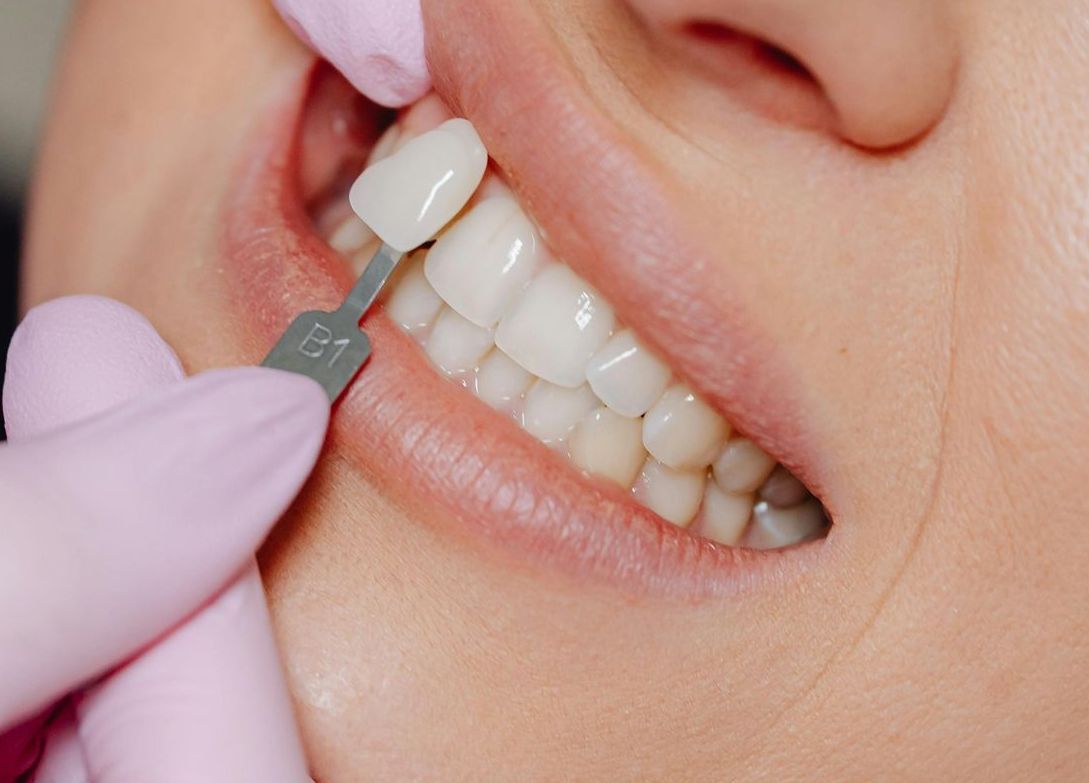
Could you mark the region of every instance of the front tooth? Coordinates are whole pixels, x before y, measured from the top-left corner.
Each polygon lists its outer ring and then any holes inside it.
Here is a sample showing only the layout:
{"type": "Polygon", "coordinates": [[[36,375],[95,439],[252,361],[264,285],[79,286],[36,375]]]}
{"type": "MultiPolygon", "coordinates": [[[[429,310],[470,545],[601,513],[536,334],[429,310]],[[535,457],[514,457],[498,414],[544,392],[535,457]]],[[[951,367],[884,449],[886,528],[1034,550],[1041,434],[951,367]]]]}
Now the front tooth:
{"type": "Polygon", "coordinates": [[[554,384],[572,388],[581,386],[586,380],[585,370],[587,362],[609,337],[614,325],[613,310],[597,293],[565,266],[554,263],[537,275],[499,324],[495,339],[500,348],[530,372],[554,384]]]}
{"type": "Polygon", "coordinates": [[[395,284],[389,298],[385,304],[385,308],[390,317],[404,329],[410,331],[425,329],[434,321],[442,306],[442,300],[432,288],[424,274],[424,257],[427,251],[419,251],[410,258],[408,265],[395,284]]]}
{"type": "Polygon", "coordinates": [[[751,441],[743,438],[734,438],[728,442],[713,464],[713,471],[716,481],[723,491],[729,493],[746,493],[754,491],[767,479],[775,466],[776,460],[751,441]]]}
{"type": "Polygon", "coordinates": [[[491,331],[483,329],[471,323],[450,309],[443,309],[439,315],[431,332],[427,339],[426,352],[435,364],[449,374],[471,371],[476,367],[480,359],[493,345],[493,335],[491,331]]]}
{"type": "Polygon", "coordinates": [[[789,508],[778,508],[765,501],[757,502],[753,509],[753,520],[747,542],[750,547],[758,549],[775,549],[789,546],[817,538],[827,525],[827,519],[821,505],[814,497],[809,500],[789,508]]]}
{"type": "Polygon", "coordinates": [[[525,392],[534,378],[501,351],[497,349],[491,351],[479,366],[475,381],[475,394],[492,408],[511,412],[516,402],[525,392]]]}
{"type": "Polygon", "coordinates": [[[729,424],[685,385],[677,385],[670,388],[651,409],[644,418],[643,439],[647,450],[660,461],[672,467],[683,470],[695,470],[704,468],[711,464],[729,433],[729,424]]]}
{"type": "Polygon", "coordinates": [[[752,494],[733,494],[722,491],[716,483],[709,480],[700,513],[700,533],[707,538],[726,545],[735,545],[741,539],[752,515],[754,499],[752,494]]]}
{"type": "Polygon", "coordinates": [[[371,151],[366,162],[366,167],[370,167],[380,161],[385,159],[395,152],[407,139],[402,139],[402,130],[400,124],[396,122],[388,127],[382,134],[371,151]]]}
{"type": "Polygon", "coordinates": [[[513,200],[501,197],[488,199],[478,204],[442,234],[429,253],[425,269],[428,279],[448,305],[468,320],[484,328],[494,327],[538,269],[538,243],[536,229],[513,200]]]}
{"type": "Polygon", "coordinates": [[[636,417],[644,415],[664,392],[670,379],[670,370],[643,346],[629,329],[615,334],[591,359],[586,370],[587,380],[599,398],[610,408],[623,416],[636,417]]]}
{"type": "Polygon", "coordinates": [[[353,210],[386,243],[398,250],[408,251],[427,241],[461,210],[481,181],[487,165],[487,153],[473,126],[465,119],[452,119],[430,131],[410,140],[394,153],[365,170],[352,186],[349,197],[353,210]]]}
{"type": "Polygon", "coordinates": [[[631,486],[646,458],[646,453],[642,445],[640,424],[638,420],[622,416],[606,407],[600,407],[586,416],[578,425],[569,441],[569,455],[574,462],[589,473],[609,479],[624,487],[631,486]]]}
{"type": "Polygon", "coordinates": [[[706,482],[706,473],[676,470],[650,457],[645,463],[633,489],[636,500],[673,524],[684,527],[692,522],[700,506],[706,482]]]}
{"type": "Polygon", "coordinates": [[[330,236],[328,243],[332,249],[344,256],[348,256],[363,247],[376,237],[374,232],[361,220],[354,214],[348,216],[333,232],[330,236]]]}
{"type": "Polygon", "coordinates": [[[573,427],[588,413],[598,405],[598,400],[588,386],[584,385],[573,389],[555,385],[539,379],[526,395],[523,412],[523,425],[528,432],[547,444],[562,441],[573,427]]]}

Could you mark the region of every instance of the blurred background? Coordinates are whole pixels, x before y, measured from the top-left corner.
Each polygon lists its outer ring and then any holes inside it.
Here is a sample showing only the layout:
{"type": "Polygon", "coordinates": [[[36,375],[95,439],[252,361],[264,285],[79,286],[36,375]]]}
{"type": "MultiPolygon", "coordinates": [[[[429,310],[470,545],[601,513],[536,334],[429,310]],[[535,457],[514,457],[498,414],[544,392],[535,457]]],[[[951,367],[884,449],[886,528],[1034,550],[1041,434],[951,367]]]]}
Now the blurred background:
{"type": "MultiPolygon", "coordinates": [[[[49,81],[55,56],[62,39],[72,0],[0,0],[0,359],[4,359],[11,332],[16,320],[17,275],[21,225],[27,182],[34,159],[37,140],[48,96],[49,81]]],[[[4,363],[0,360],[0,381],[2,381],[4,363]]],[[[0,418],[0,438],[4,434],[0,418]]]]}

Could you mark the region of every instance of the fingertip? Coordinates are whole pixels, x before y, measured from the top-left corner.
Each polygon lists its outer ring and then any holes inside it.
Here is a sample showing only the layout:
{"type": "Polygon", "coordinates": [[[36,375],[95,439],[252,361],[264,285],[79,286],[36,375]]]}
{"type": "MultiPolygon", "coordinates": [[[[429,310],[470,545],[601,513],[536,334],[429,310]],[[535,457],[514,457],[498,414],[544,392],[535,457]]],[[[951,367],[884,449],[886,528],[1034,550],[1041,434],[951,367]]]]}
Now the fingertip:
{"type": "Polygon", "coordinates": [[[179,381],[184,375],[179,359],[144,316],[123,303],[102,296],[82,295],[51,300],[30,310],[14,334],[9,350],[2,402],[10,439],[20,440],[90,416],[152,390],[179,381]]]}

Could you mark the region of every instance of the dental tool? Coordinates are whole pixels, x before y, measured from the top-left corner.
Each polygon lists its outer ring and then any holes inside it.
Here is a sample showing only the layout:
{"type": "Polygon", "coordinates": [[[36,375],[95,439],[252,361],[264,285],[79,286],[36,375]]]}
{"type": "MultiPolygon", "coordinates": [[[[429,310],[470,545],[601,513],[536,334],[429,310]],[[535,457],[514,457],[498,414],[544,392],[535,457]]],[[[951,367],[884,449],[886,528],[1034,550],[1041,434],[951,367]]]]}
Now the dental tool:
{"type": "Polygon", "coordinates": [[[295,319],[263,361],[262,366],[285,370],[308,376],[320,384],[328,396],[331,404],[337,400],[361,369],[371,355],[370,339],[360,327],[361,320],[373,305],[405,254],[383,243],[368,263],[364,271],[339,308],[331,312],[317,310],[304,312],[295,319]]]}

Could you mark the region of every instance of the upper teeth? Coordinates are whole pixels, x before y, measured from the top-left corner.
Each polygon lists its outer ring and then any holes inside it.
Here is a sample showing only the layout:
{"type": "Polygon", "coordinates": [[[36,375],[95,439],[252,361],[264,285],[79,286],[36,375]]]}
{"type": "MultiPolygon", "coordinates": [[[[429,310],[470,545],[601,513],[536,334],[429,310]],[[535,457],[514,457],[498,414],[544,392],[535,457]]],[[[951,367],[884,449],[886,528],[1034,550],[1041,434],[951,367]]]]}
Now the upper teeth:
{"type": "MultiPolygon", "coordinates": [[[[387,314],[420,340],[432,361],[491,406],[514,416],[534,437],[562,451],[583,470],[632,488],[636,500],[678,526],[693,524],[702,535],[724,543],[778,548],[817,536],[828,523],[822,509],[799,481],[751,441],[731,435],[730,425],[690,388],[673,380],[670,369],[616,320],[611,304],[566,266],[551,260],[536,228],[506,189],[491,177],[488,192],[440,235],[430,251],[418,251],[407,261],[386,302],[387,314]]],[[[351,189],[352,206],[382,240],[400,249],[414,248],[434,236],[465,206],[481,180],[487,160],[478,136],[466,120],[452,120],[413,139],[379,143],[391,155],[370,166],[351,189]]],[[[345,226],[334,231],[339,251],[348,238],[369,236],[345,226]]]]}

